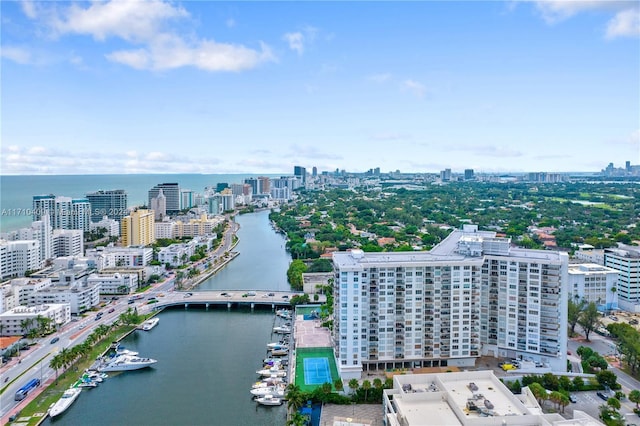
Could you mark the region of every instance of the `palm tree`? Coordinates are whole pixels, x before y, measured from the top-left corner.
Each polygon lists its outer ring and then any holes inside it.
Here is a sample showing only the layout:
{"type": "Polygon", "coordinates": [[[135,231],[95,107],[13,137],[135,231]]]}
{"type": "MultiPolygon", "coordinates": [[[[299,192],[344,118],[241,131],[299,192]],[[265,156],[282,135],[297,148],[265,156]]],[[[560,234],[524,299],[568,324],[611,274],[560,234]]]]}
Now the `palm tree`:
{"type": "Polygon", "coordinates": [[[367,400],[368,394],[368,390],[371,389],[371,383],[370,381],[365,379],[362,384],[362,389],[366,390],[365,391],[365,403],[367,400]]]}
{"type": "Polygon", "coordinates": [[[56,373],[56,381],[58,377],[58,370],[63,367],[62,356],[61,358],[60,354],[57,354],[51,358],[49,365],[49,367],[54,369],[56,373]]]}
{"type": "Polygon", "coordinates": [[[304,404],[304,397],[299,387],[292,383],[287,386],[287,392],[285,398],[287,401],[288,409],[292,412],[297,412],[304,404]]]}
{"type": "Polygon", "coordinates": [[[344,390],[344,386],[342,380],[339,378],[334,381],[334,387],[336,391],[341,392],[344,390]]]}
{"type": "Polygon", "coordinates": [[[289,419],[286,424],[288,425],[286,426],[305,426],[307,423],[307,416],[303,415],[299,412],[295,412],[289,419]]]}
{"type": "Polygon", "coordinates": [[[355,379],[351,379],[348,383],[349,388],[352,390],[352,393],[356,393],[354,392],[359,388],[359,384],[358,380],[354,378],[355,379]]]}
{"type": "Polygon", "coordinates": [[[376,378],[373,380],[373,384],[374,388],[378,389],[379,390],[383,388],[383,383],[381,379],[380,378],[376,378]]]}

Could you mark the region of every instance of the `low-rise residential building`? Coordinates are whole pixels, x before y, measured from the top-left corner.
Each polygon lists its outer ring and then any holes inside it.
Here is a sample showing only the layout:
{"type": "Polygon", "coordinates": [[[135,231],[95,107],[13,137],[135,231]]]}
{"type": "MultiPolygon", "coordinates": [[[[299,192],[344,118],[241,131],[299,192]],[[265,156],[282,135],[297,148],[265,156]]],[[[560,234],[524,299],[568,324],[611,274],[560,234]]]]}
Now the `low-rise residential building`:
{"type": "Polygon", "coordinates": [[[558,413],[544,414],[535,397],[528,387],[523,388],[522,393],[516,396],[490,371],[470,371],[428,374],[395,375],[393,379],[393,389],[383,390],[384,423],[388,426],[421,426],[425,425],[442,426],[511,426],[599,426],[603,423],[581,411],[574,410],[573,419],[566,419],[558,413]]]}
{"type": "Polygon", "coordinates": [[[2,309],[0,309],[0,313],[6,311],[18,306],[33,306],[36,304],[34,295],[39,291],[43,290],[51,286],[52,282],[50,278],[42,278],[30,277],[28,278],[16,278],[4,283],[2,287],[3,303],[2,309]]]}
{"type": "Polygon", "coordinates": [[[71,314],[79,314],[99,305],[100,301],[100,285],[88,283],[86,280],[82,282],[76,282],[70,285],[66,285],[60,284],[51,286],[34,293],[35,304],[68,304],[71,314]]]}
{"type": "Polygon", "coordinates": [[[618,305],[617,300],[617,290],[618,272],[614,269],[593,263],[586,263],[582,264],[570,264],[568,268],[569,289],[569,297],[576,302],[584,300],[588,303],[593,302],[603,309],[607,310],[617,309],[618,305]]]}
{"type": "Polygon", "coordinates": [[[51,322],[53,327],[59,327],[67,323],[71,320],[71,308],[66,302],[61,304],[46,304],[34,306],[19,306],[0,314],[0,322],[4,335],[20,335],[24,334],[28,331],[23,328],[24,320],[31,320],[31,328],[37,327],[37,317],[48,318],[51,322]]]}
{"type": "Polygon", "coordinates": [[[135,292],[138,288],[138,274],[122,274],[118,273],[108,274],[100,273],[102,274],[91,274],[87,279],[88,284],[97,284],[100,288],[100,294],[129,294],[135,292]]]}
{"type": "Polygon", "coordinates": [[[107,268],[136,267],[143,267],[148,265],[153,259],[153,249],[149,247],[138,246],[122,247],[109,246],[105,247],[100,247],[86,250],[86,257],[95,261],[99,271],[107,268]]]}
{"type": "Polygon", "coordinates": [[[197,244],[193,239],[187,243],[172,244],[159,250],[157,254],[158,261],[163,264],[167,264],[174,268],[188,263],[190,256],[195,254],[197,244]]]}
{"type": "Polygon", "coordinates": [[[176,222],[172,220],[166,220],[159,222],[155,222],[155,231],[156,239],[174,239],[177,235],[177,231],[178,227],[176,222]]]}
{"type": "Polygon", "coordinates": [[[0,279],[3,279],[22,276],[28,271],[37,270],[40,266],[40,242],[37,240],[22,240],[12,241],[0,240],[0,279]]]}
{"type": "Polygon", "coordinates": [[[111,219],[107,216],[103,216],[101,220],[96,222],[92,222],[90,225],[90,231],[95,231],[99,229],[106,229],[106,235],[114,237],[120,237],[120,221],[113,219],[111,219]]]}

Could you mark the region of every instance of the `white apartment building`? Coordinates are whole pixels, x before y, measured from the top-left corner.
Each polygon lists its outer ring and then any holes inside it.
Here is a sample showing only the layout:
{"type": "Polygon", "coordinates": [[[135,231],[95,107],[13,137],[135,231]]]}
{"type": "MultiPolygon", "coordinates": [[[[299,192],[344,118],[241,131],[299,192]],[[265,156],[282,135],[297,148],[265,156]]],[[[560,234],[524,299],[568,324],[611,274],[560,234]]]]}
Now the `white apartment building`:
{"type": "Polygon", "coordinates": [[[38,240],[40,244],[40,253],[39,258],[41,266],[44,262],[44,261],[53,257],[52,229],[48,215],[44,215],[41,220],[32,222],[30,227],[18,229],[19,230],[0,234],[0,239],[4,239],[8,241],[34,240],[38,240]]]}
{"type": "Polygon", "coordinates": [[[55,229],[52,236],[53,250],[53,257],[80,256],[83,254],[84,250],[83,231],[74,229],[55,229]]]}
{"type": "Polygon", "coordinates": [[[0,314],[0,323],[3,327],[3,335],[20,335],[26,332],[22,327],[21,322],[26,319],[33,320],[35,325],[36,317],[50,318],[52,322],[52,326],[61,326],[69,322],[71,318],[71,310],[69,304],[64,303],[62,304],[40,305],[28,307],[23,306],[19,306],[0,314]]]}
{"type": "Polygon", "coordinates": [[[575,252],[573,257],[586,263],[594,263],[600,265],[605,265],[604,255],[605,251],[602,249],[583,249],[575,252]]]}
{"type": "Polygon", "coordinates": [[[553,370],[566,370],[567,272],[568,258],[565,253],[539,250],[528,250],[511,247],[509,239],[495,237],[495,232],[478,231],[476,226],[466,224],[462,230],[456,230],[429,252],[393,252],[365,253],[359,250],[334,253],[334,335],[336,360],[343,380],[360,377],[362,370],[440,366],[473,366],[477,357],[484,355],[507,357],[521,357],[548,364],[553,370]]]}
{"type": "Polygon", "coordinates": [[[384,390],[383,401],[384,424],[388,426],[480,426],[592,426],[603,425],[598,420],[581,411],[573,410],[573,419],[566,419],[558,413],[544,414],[535,397],[528,387],[523,388],[522,393],[515,395],[490,371],[468,371],[447,373],[425,374],[395,375],[393,379],[393,388],[384,390]]]}
{"type": "Polygon", "coordinates": [[[52,282],[50,278],[36,278],[31,277],[27,278],[14,278],[2,286],[3,302],[4,306],[1,312],[11,309],[18,306],[33,306],[36,304],[34,294],[39,291],[47,288],[51,286],[52,282]]]}
{"type": "Polygon", "coordinates": [[[90,231],[95,231],[101,228],[106,229],[108,236],[119,237],[120,235],[120,224],[116,219],[111,219],[107,216],[103,216],[101,220],[97,222],[91,222],[90,227],[90,231]]]}
{"type": "Polygon", "coordinates": [[[190,256],[194,255],[197,245],[196,241],[192,240],[187,243],[176,244],[172,244],[169,246],[161,248],[157,255],[158,260],[162,265],[168,264],[173,267],[181,266],[189,261],[190,256]]]}
{"type": "Polygon", "coordinates": [[[618,302],[617,291],[618,272],[614,269],[597,264],[591,263],[583,264],[570,264],[568,268],[568,284],[569,298],[577,302],[583,300],[589,303],[594,302],[605,310],[617,309],[618,302]]]}
{"type": "Polygon", "coordinates": [[[617,288],[618,301],[620,309],[632,312],[640,312],[640,248],[635,246],[619,245],[619,248],[611,248],[605,249],[605,265],[619,272],[617,288]]]}
{"type": "Polygon", "coordinates": [[[38,291],[33,294],[34,299],[36,304],[68,304],[71,314],[79,314],[99,305],[100,301],[100,285],[95,283],[89,283],[85,280],[74,283],[70,285],[54,285],[38,291]]]}
{"type": "Polygon", "coordinates": [[[172,220],[167,220],[160,222],[155,222],[154,227],[155,225],[155,235],[156,239],[171,239],[176,238],[177,234],[177,230],[178,228],[176,222],[172,220]]]}
{"type": "Polygon", "coordinates": [[[135,292],[138,288],[138,274],[124,274],[114,273],[112,274],[91,274],[87,279],[87,284],[98,284],[100,289],[100,294],[129,294],[135,292]]]}
{"type": "Polygon", "coordinates": [[[0,240],[0,279],[23,276],[26,271],[32,271],[40,268],[40,244],[38,240],[26,240],[12,241],[0,240]]]}
{"type": "Polygon", "coordinates": [[[93,260],[96,264],[99,271],[106,268],[125,267],[140,267],[147,266],[153,259],[153,249],[149,247],[134,246],[124,247],[106,246],[108,247],[99,247],[92,249],[88,249],[85,254],[87,258],[93,260]]]}

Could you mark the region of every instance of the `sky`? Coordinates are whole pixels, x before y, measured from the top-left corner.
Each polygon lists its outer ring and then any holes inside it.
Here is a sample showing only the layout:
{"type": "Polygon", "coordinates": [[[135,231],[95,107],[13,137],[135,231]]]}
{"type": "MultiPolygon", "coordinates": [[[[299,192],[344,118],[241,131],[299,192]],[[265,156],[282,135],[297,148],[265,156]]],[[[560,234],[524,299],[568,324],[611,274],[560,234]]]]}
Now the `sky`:
{"type": "Polygon", "coordinates": [[[381,171],[436,172],[449,167],[456,173],[471,167],[478,173],[544,171],[599,171],[611,163],[621,168],[627,160],[640,165],[640,2],[613,1],[331,2],[254,2],[125,0],[96,2],[30,1],[0,1],[1,175],[148,173],[243,173],[292,174],[295,165],[327,171],[338,169],[361,173],[379,166],[381,171]]]}

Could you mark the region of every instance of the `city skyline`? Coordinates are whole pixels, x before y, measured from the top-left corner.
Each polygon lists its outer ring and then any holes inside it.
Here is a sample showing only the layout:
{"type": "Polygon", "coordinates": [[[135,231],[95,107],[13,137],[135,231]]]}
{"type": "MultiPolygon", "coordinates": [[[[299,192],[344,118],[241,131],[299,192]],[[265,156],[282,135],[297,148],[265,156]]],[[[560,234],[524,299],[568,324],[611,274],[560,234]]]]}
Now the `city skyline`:
{"type": "Polygon", "coordinates": [[[363,172],[378,166],[382,172],[392,171],[433,173],[449,168],[456,172],[474,168],[475,173],[600,171],[611,161],[619,168],[627,161],[640,165],[640,53],[640,7],[637,2],[379,2],[369,3],[297,2],[152,2],[6,2],[2,4],[2,139],[0,174],[239,173],[291,174],[294,167],[363,172]]]}

